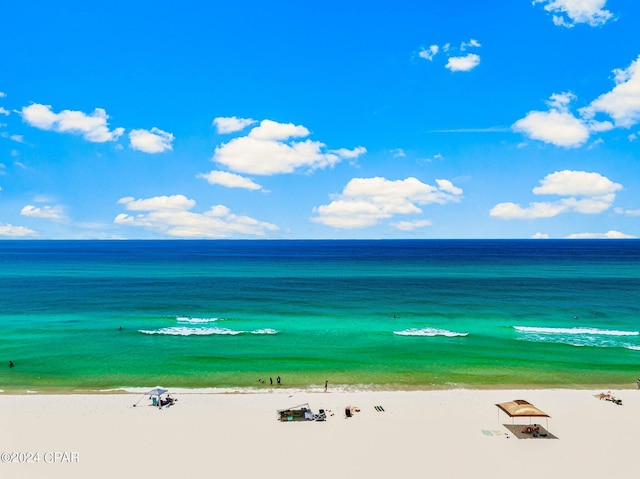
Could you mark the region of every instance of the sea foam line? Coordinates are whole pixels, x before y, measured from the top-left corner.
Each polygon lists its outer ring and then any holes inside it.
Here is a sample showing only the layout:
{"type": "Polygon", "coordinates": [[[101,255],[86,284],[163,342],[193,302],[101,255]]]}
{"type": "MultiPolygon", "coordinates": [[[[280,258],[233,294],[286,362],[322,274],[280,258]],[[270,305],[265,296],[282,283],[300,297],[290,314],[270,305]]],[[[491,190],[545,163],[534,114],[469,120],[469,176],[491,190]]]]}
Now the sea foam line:
{"type": "Polygon", "coordinates": [[[201,318],[181,317],[176,317],[176,320],[181,323],[200,324],[204,324],[212,322],[218,321],[221,319],[219,318],[201,318]]]}
{"type": "Polygon", "coordinates": [[[242,331],[236,331],[226,328],[192,328],[183,326],[181,327],[168,327],[155,330],[140,330],[139,332],[145,334],[156,335],[154,334],[163,335],[185,336],[196,335],[237,335],[242,333],[242,331]]]}
{"type": "Polygon", "coordinates": [[[249,332],[245,331],[238,331],[227,328],[212,327],[206,328],[195,328],[182,326],[180,327],[168,327],[155,330],[139,330],[140,333],[152,335],[190,336],[193,335],[203,336],[210,335],[230,335],[234,336],[248,333],[258,335],[269,335],[278,333],[276,330],[268,328],[254,330],[249,332]]]}
{"type": "Polygon", "coordinates": [[[640,333],[633,331],[603,330],[596,328],[587,328],[583,327],[569,328],[558,328],[526,327],[514,326],[514,329],[520,333],[519,340],[539,342],[546,342],[581,347],[616,347],[625,348],[631,350],[640,350],[640,346],[632,343],[625,342],[620,338],[637,337],[640,333]]]}
{"type": "Polygon", "coordinates": [[[468,333],[453,332],[448,330],[433,328],[411,328],[400,331],[394,331],[393,333],[397,335],[406,336],[421,336],[432,337],[436,336],[455,337],[463,337],[468,335],[468,333]]]}
{"type": "Polygon", "coordinates": [[[636,331],[603,330],[596,328],[577,327],[571,328],[560,328],[536,327],[514,326],[515,330],[520,332],[552,335],[556,334],[569,335],[595,335],[618,336],[636,336],[640,335],[640,332],[636,331]]]}
{"type": "Polygon", "coordinates": [[[258,329],[251,331],[251,334],[255,334],[258,335],[262,334],[271,335],[276,334],[279,332],[275,330],[270,328],[261,328],[263,329],[258,329]]]}

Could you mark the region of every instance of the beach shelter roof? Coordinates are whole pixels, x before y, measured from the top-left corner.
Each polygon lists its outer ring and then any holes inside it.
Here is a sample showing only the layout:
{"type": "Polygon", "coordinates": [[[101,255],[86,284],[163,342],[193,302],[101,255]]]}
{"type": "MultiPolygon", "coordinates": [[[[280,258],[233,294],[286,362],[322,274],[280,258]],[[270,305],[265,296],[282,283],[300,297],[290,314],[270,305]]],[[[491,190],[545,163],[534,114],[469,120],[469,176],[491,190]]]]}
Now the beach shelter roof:
{"type": "Polygon", "coordinates": [[[525,400],[520,399],[512,401],[496,404],[497,407],[511,417],[550,417],[550,416],[525,400]]]}
{"type": "Polygon", "coordinates": [[[145,394],[145,395],[154,396],[160,396],[168,392],[168,390],[160,387],[156,387],[146,393],[145,394]]]}
{"type": "Polygon", "coordinates": [[[143,394],[142,397],[132,406],[134,407],[143,399],[148,396],[150,397],[153,396],[157,396],[159,399],[161,395],[162,395],[168,392],[168,390],[158,386],[143,394]]]}

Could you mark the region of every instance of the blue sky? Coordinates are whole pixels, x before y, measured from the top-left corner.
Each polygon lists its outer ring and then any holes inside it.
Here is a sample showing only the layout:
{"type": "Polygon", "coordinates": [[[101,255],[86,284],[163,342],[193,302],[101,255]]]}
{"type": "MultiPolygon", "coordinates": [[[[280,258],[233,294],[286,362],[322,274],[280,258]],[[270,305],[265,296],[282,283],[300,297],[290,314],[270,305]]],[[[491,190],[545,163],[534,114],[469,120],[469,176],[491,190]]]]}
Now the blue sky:
{"type": "Polygon", "coordinates": [[[637,30],[640,19],[638,0],[538,0],[331,2],[166,2],[110,2],[40,1],[4,2],[0,7],[2,46],[0,53],[0,238],[497,238],[640,237],[640,46],[637,30]]]}

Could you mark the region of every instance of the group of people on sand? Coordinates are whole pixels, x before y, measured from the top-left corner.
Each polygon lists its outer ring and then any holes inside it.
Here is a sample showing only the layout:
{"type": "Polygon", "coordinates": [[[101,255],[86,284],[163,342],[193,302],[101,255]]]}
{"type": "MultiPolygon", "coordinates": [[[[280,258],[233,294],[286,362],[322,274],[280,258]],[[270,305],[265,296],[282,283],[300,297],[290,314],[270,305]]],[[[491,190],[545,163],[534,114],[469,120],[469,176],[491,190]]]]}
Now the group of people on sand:
{"type": "Polygon", "coordinates": [[[159,397],[158,402],[158,407],[161,408],[164,406],[169,406],[174,404],[177,399],[172,398],[169,394],[165,398],[159,397]]]}

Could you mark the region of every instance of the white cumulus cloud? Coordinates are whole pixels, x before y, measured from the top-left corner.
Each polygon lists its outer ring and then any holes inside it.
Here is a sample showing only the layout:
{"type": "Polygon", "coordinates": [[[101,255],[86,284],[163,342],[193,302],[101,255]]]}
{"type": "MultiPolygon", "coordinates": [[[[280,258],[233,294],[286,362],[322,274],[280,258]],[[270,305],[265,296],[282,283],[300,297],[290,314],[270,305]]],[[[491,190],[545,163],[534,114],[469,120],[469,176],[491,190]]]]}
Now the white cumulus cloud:
{"type": "Polygon", "coordinates": [[[600,196],[610,194],[622,189],[622,185],[613,182],[607,178],[597,173],[581,171],[563,170],[564,171],[555,172],[548,175],[540,181],[540,186],[533,188],[533,194],[540,195],[546,194],[551,195],[576,196],[600,196]]]}
{"type": "Polygon", "coordinates": [[[565,197],[555,201],[543,202],[531,202],[528,206],[524,207],[519,204],[511,202],[499,203],[490,210],[490,216],[502,219],[533,219],[553,217],[563,213],[573,212],[584,214],[598,214],[610,208],[615,201],[616,193],[622,186],[597,173],[591,172],[565,170],[552,173],[548,175],[540,181],[540,186],[533,188],[532,192],[536,195],[556,195],[565,197]]]}
{"type": "Polygon", "coordinates": [[[300,125],[295,125],[291,123],[280,123],[270,120],[263,120],[259,125],[251,130],[248,136],[253,139],[266,141],[283,140],[294,138],[305,137],[310,134],[309,130],[305,127],[300,125]]]}
{"type": "Polygon", "coordinates": [[[0,224],[0,237],[17,238],[21,238],[36,237],[40,235],[37,232],[31,229],[21,226],[16,226],[9,224],[0,224]]]}
{"type": "Polygon", "coordinates": [[[130,144],[131,148],[137,150],[152,154],[159,153],[169,150],[172,150],[172,142],[174,138],[173,134],[166,132],[155,127],[150,130],[140,129],[133,129],[129,134],[130,144]]]}
{"type": "Polygon", "coordinates": [[[464,56],[454,57],[450,57],[445,67],[446,68],[453,72],[462,71],[466,72],[471,70],[476,67],[480,64],[480,55],[470,53],[464,56]]]}
{"type": "MultiPolygon", "coordinates": [[[[552,95],[547,103],[549,111],[532,111],[512,125],[513,130],[524,134],[530,138],[558,146],[567,147],[578,147],[584,145],[592,134],[606,131],[616,128],[630,128],[640,122],[640,55],[627,69],[614,69],[615,86],[612,90],[599,96],[585,107],[579,108],[577,116],[569,110],[570,103],[577,98],[571,93],[562,93],[552,95]]],[[[631,133],[629,137],[630,141],[635,140],[635,134],[631,133]]]]}
{"type": "Polygon", "coordinates": [[[458,197],[463,194],[463,190],[453,185],[451,181],[444,179],[436,179],[436,183],[441,191],[453,195],[453,197],[458,197]]]}
{"type": "Polygon", "coordinates": [[[553,14],[553,21],[555,25],[567,27],[572,27],[576,24],[581,23],[587,24],[591,26],[597,26],[602,25],[613,18],[613,14],[604,8],[607,0],[533,0],[534,5],[539,3],[543,4],[546,11],[553,14]]]}
{"type": "Polygon", "coordinates": [[[80,111],[64,110],[58,113],[53,112],[50,105],[37,104],[33,104],[22,108],[21,113],[23,119],[27,124],[40,129],[64,133],[80,134],[87,140],[93,142],[104,142],[117,140],[124,133],[124,128],[116,128],[113,130],[109,130],[107,121],[109,117],[103,108],[96,108],[92,113],[88,114],[80,111]]]}
{"type": "Polygon", "coordinates": [[[27,205],[22,208],[20,215],[31,217],[50,220],[58,222],[65,221],[66,217],[63,207],[58,205],[53,206],[45,205],[47,206],[38,207],[31,205],[27,205]]]}
{"type": "Polygon", "coordinates": [[[146,199],[136,199],[132,197],[123,197],[117,203],[125,205],[126,209],[130,211],[181,211],[190,209],[196,204],[195,201],[188,198],[183,195],[173,195],[169,196],[159,196],[146,199]]]}
{"type": "Polygon", "coordinates": [[[490,216],[502,219],[528,219],[547,218],[556,216],[561,213],[567,211],[567,207],[560,203],[554,203],[534,202],[530,203],[528,207],[522,207],[521,205],[511,202],[500,203],[493,207],[490,212],[490,216]]]}
{"type": "Polygon", "coordinates": [[[616,127],[629,128],[636,124],[640,121],[640,55],[625,69],[618,69],[614,70],[615,87],[611,91],[601,95],[580,111],[583,116],[588,119],[594,118],[599,113],[603,113],[611,117],[614,121],[616,127]]]}
{"type": "Polygon", "coordinates": [[[231,188],[240,188],[252,190],[262,190],[261,186],[250,179],[237,174],[221,171],[211,171],[211,172],[198,175],[198,177],[204,178],[211,184],[215,184],[231,188]]]}
{"type": "Polygon", "coordinates": [[[357,158],[367,152],[366,148],[362,147],[357,147],[351,150],[345,148],[341,148],[336,150],[330,150],[329,153],[336,155],[340,158],[349,159],[353,159],[357,158]]]}
{"type": "Polygon", "coordinates": [[[473,69],[479,65],[481,60],[480,55],[473,53],[466,53],[469,48],[481,48],[480,42],[472,38],[468,42],[462,42],[459,47],[451,47],[451,43],[447,43],[441,47],[437,45],[432,45],[427,48],[421,47],[418,53],[419,57],[429,61],[433,61],[433,59],[439,52],[443,52],[447,60],[445,67],[453,72],[467,72],[473,69]]]}
{"type": "Polygon", "coordinates": [[[190,211],[197,203],[183,195],[173,195],[171,196],[161,196],[137,200],[132,197],[121,198],[118,203],[123,205],[129,211],[138,212],[132,215],[123,213],[116,216],[114,223],[125,226],[140,227],[169,237],[180,238],[225,238],[237,236],[245,237],[252,236],[264,237],[269,232],[278,230],[277,226],[270,223],[259,221],[248,216],[236,215],[231,212],[229,208],[223,205],[215,205],[202,213],[197,213],[190,211]]]}
{"type": "Polygon", "coordinates": [[[423,212],[419,206],[433,203],[442,204],[460,201],[462,191],[447,180],[436,180],[437,186],[428,185],[412,177],[402,180],[390,180],[380,177],[372,178],[354,178],[346,186],[341,194],[336,196],[334,200],[329,204],[316,207],[313,211],[316,215],[311,220],[336,228],[348,229],[369,227],[396,215],[419,214],[423,212]]]}
{"type": "Polygon", "coordinates": [[[223,134],[236,132],[241,130],[251,125],[256,123],[256,120],[239,118],[234,116],[232,117],[218,117],[213,120],[213,124],[216,128],[219,133],[223,134]]]}
{"type": "Polygon", "coordinates": [[[549,111],[531,111],[523,118],[515,122],[512,127],[514,131],[521,132],[530,138],[563,147],[577,147],[583,145],[588,139],[590,134],[588,126],[581,120],[569,112],[568,105],[576,96],[570,93],[553,94],[547,103],[550,107],[549,111]]]}
{"type": "Polygon", "coordinates": [[[365,147],[358,147],[352,150],[342,149],[326,151],[324,143],[308,139],[297,140],[308,136],[310,132],[306,127],[298,125],[280,123],[269,120],[263,120],[259,125],[251,129],[248,135],[235,138],[217,147],[212,160],[232,171],[246,174],[269,175],[294,172],[299,169],[313,170],[332,166],[346,158],[353,159],[366,152],[365,147]]]}

